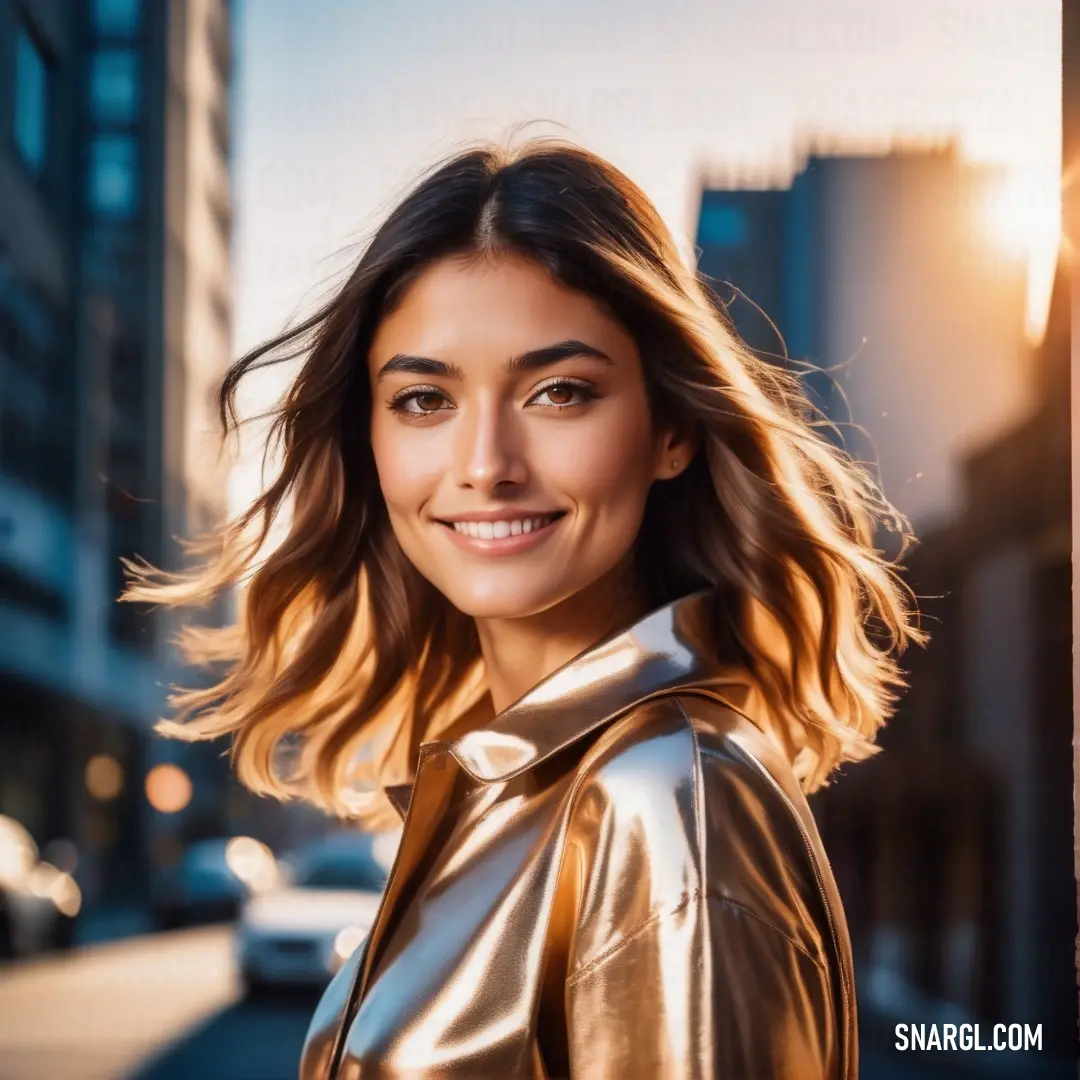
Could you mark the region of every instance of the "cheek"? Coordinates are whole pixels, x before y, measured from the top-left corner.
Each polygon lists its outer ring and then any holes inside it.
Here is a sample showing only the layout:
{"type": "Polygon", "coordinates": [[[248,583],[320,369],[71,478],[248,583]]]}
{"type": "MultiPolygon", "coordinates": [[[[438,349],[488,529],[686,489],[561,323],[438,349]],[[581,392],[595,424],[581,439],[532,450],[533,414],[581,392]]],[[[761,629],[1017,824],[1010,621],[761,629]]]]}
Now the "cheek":
{"type": "Polygon", "coordinates": [[[417,446],[416,432],[401,429],[402,425],[375,418],[371,427],[371,445],[383,497],[391,512],[415,510],[429,498],[437,482],[441,452],[434,452],[432,447],[417,446]]]}
{"type": "Polygon", "coordinates": [[[547,476],[567,493],[586,501],[593,500],[605,503],[639,501],[640,492],[648,487],[652,479],[652,454],[647,415],[642,414],[629,423],[625,421],[575,425],[567,424],[566,430],[551,440],[543,458],[547,476]]]}

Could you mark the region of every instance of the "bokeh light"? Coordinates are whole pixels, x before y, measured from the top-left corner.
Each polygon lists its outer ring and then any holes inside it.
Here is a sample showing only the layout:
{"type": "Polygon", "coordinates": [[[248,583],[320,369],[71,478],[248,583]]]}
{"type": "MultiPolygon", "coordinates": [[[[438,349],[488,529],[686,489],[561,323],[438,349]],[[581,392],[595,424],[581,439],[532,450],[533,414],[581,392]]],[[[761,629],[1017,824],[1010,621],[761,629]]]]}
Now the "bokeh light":
{"type": "Polygon", "coordinates": [[[250,837],[238,836],[230,840],[226,847],[225,856],[227,864],[234,874],[254,891],[262,891],[270,888],[276,883],[278,876],[276,860],[270,849],[264,844],[250,837]]]}
{"type": "Polygon", "coordinates": [[[401,828],[379,833],[373,840],[373,856],[379,864],[388,870],[392,867],[401,838],[401,828]]]}
{"type": "Polygon", "coordinates": [[[162,813],[175,813],[184,809],[190,803],[192,792],[191,781],[187,773],[180,767],[172,764],[155,765],[148,773],[145,782],[145,791],[147,799],[153,808],[162,813]]]}
{"type": "Polygon", "coordinates": [[[364,941],[366,934],[361,928],[354,926],[348,926],[341,930],[336,936],[334,943],[334,954],[342,962],[348,959],[364,941]]]}
{"type": "Polygon", "coordinates": [[[37,847],[27,830],[12,818],[0,815],[0,882],[21,882],[37,862],[38,853],[37,847]]]}
{"type": "Polygon", "coordinates": [[[81,891],[71,875],[58,869],[47,862],[40,862],[33,869],[28,878],[27,884],[29,889],[34,895],[44,899],[50,899],[61,913],[69,917],[76,917],[81,907],[81,891]]]}
{"type": "Polygon", "coordinates": [[[89,794],[98,801],[105,802],[115,799],[123,790],[124,780],[124,771],[120,763],[108,754],[96,754],[87,761],[84,773],[84,782],[89,794]]]}
{"type": "Polygon", "coordinates": [[[79,861],[78,849],[72,840],[65,838],[58,838],[48,843],[42,853],[43,859],[68,874],[73,874],[78,867],[79,861]]]}

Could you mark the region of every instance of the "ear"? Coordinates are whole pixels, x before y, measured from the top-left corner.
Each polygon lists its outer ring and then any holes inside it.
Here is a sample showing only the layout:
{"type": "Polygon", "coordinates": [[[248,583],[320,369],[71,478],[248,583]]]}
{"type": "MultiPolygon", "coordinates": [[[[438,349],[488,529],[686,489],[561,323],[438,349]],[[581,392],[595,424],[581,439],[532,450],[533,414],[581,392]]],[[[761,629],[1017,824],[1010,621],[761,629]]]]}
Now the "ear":
{"type": "Polygon", "coordinates": [[[657,451],[654,461],[654,479],[671,479],[684,473],[699,447],[699,441],[690,430],[670,429],[660,433],[657,439],[657,451]]]}

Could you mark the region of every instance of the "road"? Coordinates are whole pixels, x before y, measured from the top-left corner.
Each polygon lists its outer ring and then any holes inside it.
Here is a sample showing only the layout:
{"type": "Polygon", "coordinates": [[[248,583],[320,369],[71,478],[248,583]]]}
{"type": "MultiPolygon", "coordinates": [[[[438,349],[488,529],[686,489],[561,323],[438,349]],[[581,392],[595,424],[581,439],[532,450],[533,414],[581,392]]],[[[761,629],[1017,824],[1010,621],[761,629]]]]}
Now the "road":
{"type": "Polygon", "coordinates": [[[265,1002],[242,1002],[231,950],[231,936],[228,928],[215,927],[133,939],[23,963],[0,973],[0,1080],[226,1080],[295,1080],[301,1044],[316,1000],[312,997],[286,998],[265,1002]]]}

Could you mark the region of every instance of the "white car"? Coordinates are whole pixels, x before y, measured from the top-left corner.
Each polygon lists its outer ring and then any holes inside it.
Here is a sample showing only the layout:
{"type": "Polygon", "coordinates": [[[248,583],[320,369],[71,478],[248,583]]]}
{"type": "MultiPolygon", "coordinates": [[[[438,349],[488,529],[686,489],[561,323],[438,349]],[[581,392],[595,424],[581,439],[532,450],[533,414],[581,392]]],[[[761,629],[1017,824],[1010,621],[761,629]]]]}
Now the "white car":
{"type": "Polygon", "coordinates": [[[290,885],[253,898],[243,908],[237,930],[238,963],[244,987],[250,994],[272,986],[323,986],[366,938],[376,914],[393,850],[383,836],[345,831],[316,841],[291,861],[290,885]]]}
{"type": "Polygon", "coordinates": [[[152,883],[152,904],[157,928],[165,930],[198,923],[236,920],[244,902],[251,897],[274,887],[278,881],[278,868],[273,854],[265,844],[246,836],[197,840],[188,845],[177,864],[160,870],[152,883]]]}

